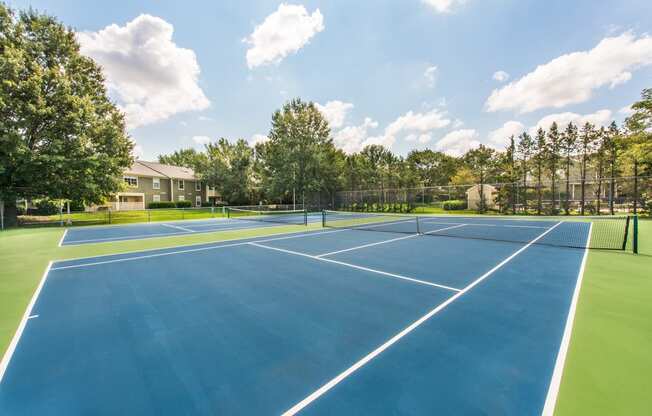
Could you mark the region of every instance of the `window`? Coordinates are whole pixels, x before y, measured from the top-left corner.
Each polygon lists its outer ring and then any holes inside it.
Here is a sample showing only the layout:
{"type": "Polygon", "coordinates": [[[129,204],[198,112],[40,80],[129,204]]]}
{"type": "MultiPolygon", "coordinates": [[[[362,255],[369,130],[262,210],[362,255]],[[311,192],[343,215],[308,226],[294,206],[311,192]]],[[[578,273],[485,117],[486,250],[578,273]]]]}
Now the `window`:
{"type": "Polygon", "coordinates": [[[201,206],[201,196],[197,195],[196,198],[196,206],[199,207],[201,206]]]}
{"type": "Polygon", "coordinates": [[[156,194],[154,195],[153,196],[153,202],[160,202],[160,195],[156,194]]]}
{"type": "Polygon", "coordinates": [[[160,189],[160,178],[153,178],[153,189],[160,189]]]}
{"type": "Polygon", "coordinates": [[[178,180],[178,188],[179,190],[183,190],[185,189],[185,185],[184,180],[178,180]]]}
{"type": "Polygon", "coordinates": [[[195,191],[201,191],[201,183],[198,181],[196,181],[195,184],[195,191]]]}
{"type": "Polygon", "coordinates": [[[124,180],[128,187],[138,187],[138,179],[137,177],[129,176],[124,176],[124,180]]]}
{"type": "Polygon", "coordinates": [[[178,201],[184,201],[185,199],[186,198],[182,195],[179,195],[178,197],[178,201]]]}
{"type": "Polygon", "coordinates": [[[215,187],[211,185],[209,185],[208,188],[210,191],[214,191],[215,189],[215,187]]]}

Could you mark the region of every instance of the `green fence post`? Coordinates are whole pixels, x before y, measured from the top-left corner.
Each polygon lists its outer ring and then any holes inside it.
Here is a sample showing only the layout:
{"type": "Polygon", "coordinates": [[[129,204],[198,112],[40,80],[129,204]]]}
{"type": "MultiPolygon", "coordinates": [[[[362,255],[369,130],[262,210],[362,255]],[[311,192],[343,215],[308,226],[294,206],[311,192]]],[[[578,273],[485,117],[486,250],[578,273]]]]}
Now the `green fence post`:
{"type": "Polygon", "coordinates": [[[322,210],[322,228],[325,228],[326,226],[326,210],[322,210]]]}
{"type": "Polygon", "coordinates": [[[147,210],[146,211],[147,213],[148,223],[151,222],[151,211],[147,210]]]}
{"type": "Polygon", "coordinates": [[[638,216],[634,214],[633,221],[633,252],[634,254],[638,254],[638,216]]]}
{"type": "Polygon", "coordinates": [[[111,209],[109,209],[108,212],[108,223],[111,224],[111,209]]]}

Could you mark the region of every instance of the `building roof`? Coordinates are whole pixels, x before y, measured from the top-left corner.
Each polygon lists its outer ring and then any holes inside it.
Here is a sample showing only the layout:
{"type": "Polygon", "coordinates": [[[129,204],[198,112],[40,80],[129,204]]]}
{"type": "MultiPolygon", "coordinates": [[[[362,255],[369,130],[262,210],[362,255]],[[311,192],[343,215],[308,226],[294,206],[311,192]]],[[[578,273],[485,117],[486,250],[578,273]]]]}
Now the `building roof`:
{"type": "Polygon", "coordinates": [[[125,174],[130,174],[142,176],[179,179],[188,180],[196,180],[197,178],[193,170],[189,168],[162,164],[154,162],[136,160],[132,166],[126,170],[125,174]]]}

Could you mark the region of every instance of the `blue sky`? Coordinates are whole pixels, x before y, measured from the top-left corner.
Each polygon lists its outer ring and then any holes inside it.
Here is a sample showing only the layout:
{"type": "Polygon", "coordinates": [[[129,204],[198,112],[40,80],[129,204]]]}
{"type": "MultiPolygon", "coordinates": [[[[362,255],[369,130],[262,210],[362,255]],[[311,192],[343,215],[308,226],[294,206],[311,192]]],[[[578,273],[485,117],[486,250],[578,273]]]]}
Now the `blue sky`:
{"type": "Polygon", "coordinates": [[[271,113],[293,96],[318,103],[331,123],[335,143],[349,153],[371,143],[381,144],[404,156],[412,148],[430,148],[456,155],[482,143],[501,148],[507,136],[558,120],[602,124],[622,120],[642,89],[652,86],[652,39],[645,31],[652,27],[652,1],[419,0],[327,1],[278,2],[274,1],[112,1],[8,1],[15,8],[32,7],[56,16],[78,32],[83,51],[103,65],[112,97],[128,115],[130,135],[137,144],[138,155],[147,160],[183,147],[201,147],[205,141],[218,138],[260,140],[269,132],[271,113]]]}

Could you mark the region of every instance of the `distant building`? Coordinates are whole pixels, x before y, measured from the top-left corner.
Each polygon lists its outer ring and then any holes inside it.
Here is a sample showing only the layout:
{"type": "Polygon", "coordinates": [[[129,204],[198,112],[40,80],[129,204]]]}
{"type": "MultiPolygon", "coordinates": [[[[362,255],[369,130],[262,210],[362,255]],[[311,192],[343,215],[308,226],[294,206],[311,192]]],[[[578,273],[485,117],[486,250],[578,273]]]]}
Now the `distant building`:
{"type": "Polygon", "coordinates": [[[201,181],[190,168],[174,166],[151,162],[136,160],[131,167],[124,171],[123,176],[126,186],[125,190],[114,195],[107,205],[113,210],[129,210],[144,209],[153,202],[191,201],[193,206],[200,206],[204,203],[213,203],[220,202],[220,197],[214,189],[201,181]]]}
{"type": "MultiPolygon", "coordinates": [[[[466,191],[467,201],[467,205],[468,209],[475,210],[479,210],[481,198],[480,193],[481,186],[479,184],[471,187],[466,191]]],[[[496,199],[498,192],[496,188],[492,185],[484,184],[482,190],[483,188],[483,195],[486,209],[493,209],[497,208],[496,199]]]]}

